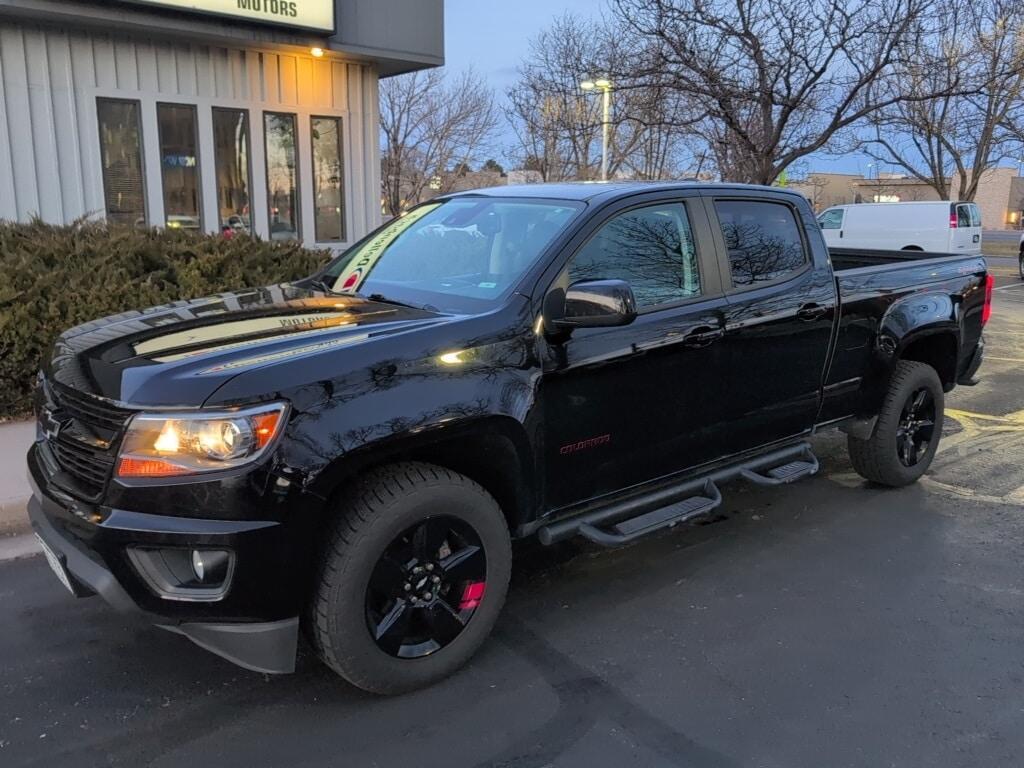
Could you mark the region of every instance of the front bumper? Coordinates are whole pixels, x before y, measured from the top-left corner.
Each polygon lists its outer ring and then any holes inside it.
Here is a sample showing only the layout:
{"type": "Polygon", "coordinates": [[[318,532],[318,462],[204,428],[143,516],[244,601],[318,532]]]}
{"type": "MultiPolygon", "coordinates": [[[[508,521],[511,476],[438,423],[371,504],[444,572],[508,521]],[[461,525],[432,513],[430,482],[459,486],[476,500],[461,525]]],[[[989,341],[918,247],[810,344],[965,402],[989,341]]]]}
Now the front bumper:
{"type": "Polygon", "coordinates": [[[293,528],[278,521],[230,521],[165,516],[85,505],[47,484],[46,470],[36,453],[39,446],[33,446],[28,455],[29,477],[34,493],[28,504],[29,517],[34,530],[67,573],[75,596],[98,595],[120,612],[138,612],[163,629],[182,634],[200,646],[246,668],[266,673],[286,673],[294,671],[299,626],[297,596],[300,584],[289,566],[294,559],[293,528]],[[156,593],[132,565],[125,552],[129,546],[176,547],[220,547],[234,551],[239,562],[225,599],[211,604],[169,600],[156,593]]]}

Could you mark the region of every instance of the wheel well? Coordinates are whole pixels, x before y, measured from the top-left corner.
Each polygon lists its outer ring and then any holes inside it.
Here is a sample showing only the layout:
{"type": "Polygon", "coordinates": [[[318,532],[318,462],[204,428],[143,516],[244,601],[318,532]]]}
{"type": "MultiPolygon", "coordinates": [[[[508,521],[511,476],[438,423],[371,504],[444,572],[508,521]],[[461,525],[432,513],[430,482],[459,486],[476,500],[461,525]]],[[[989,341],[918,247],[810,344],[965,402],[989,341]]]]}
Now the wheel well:
{"type": "Polygon", "coordinates": [[[523,465],[513,440],[498,432],[479,433],[475,431],[415,445],[402,446],[348,460],[344,464],[343,471],[334,478],[332,496],[343,492],[352,480],[376,467],[403,461],[415,461],[433,464],[459,473],[477,482],[495,498],[512,530],[528,520],[533,500],[533,476],[523,465]]]}
{"type": "Polygon", "coordinates": [[[936,370],[944,386],[949,387],[955,383],[957,358],[957,346],[956,337],[950,333],[939,333],[920,338],[912,342],[905,348],[900,356],[901,360],[915,361],[928,364],[936,370]]]}
{"type": "Polygon", "coordinates": [[[920,247],[915,245],[904,246],[901,250],[906,251],[912,251],[921,252],[924,250],[920,247]]]}

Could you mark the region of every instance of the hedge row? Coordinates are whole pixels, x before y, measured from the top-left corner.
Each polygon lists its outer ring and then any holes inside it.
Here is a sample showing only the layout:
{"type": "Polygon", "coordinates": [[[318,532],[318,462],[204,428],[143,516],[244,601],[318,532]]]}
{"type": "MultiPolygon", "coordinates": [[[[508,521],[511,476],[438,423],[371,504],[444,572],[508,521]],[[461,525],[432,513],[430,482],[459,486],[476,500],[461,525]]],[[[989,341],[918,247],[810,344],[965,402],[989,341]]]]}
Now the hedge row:
{"type": "Polygon", "coordinates": [[[141,230],[87,221],[60,227],[37,222],[21,224],[0,221],[0,421],[29,413],[31,389],[40,362],[59,333],[82,322],[120,312],[247,287],[256,287],[307,276],[323,263],[327,255],[287,243],[268,242],[242,235],[229,238],[178,231],[141,230]]]}

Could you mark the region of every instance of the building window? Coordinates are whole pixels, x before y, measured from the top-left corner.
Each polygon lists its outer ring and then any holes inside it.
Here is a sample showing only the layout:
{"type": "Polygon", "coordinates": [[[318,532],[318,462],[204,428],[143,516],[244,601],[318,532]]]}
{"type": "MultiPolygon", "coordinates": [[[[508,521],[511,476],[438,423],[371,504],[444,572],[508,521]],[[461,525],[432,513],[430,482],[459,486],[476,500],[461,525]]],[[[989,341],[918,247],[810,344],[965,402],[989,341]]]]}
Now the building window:
{"type": "Polygon", "coordinates": [[[139,115],[139,102],[108,99],[97,99],[97,106],[101,158],[106,214],[111,223],[144,226],[147,222],[144,181],[142,169],[142,140],[139,115]]]}
{"type": "Polygon", "coordinates": [[[248,112],[244,110],[213,108],[213,121],[214,145],[219,222],[221,231],[250,233],[251,229],[250,190],[251,179],[249,157],[250,138],[248,112]]]}
{"type": "Polygon", "coordinates": [[[293,114],[265,113],[265,139],[270,235],[273,240],[299,239],[300,234],[297,189],[297,177],[296,118],[293,114]]]}
{"type": "Polygon", "coordinates": [[[197,115],[195,105],[158,104],[157,108],[165,215],[165,223],[168,228],[198,230],[202,229],[201,210],[201,198],[197,141],[197,115]]]}
{"type": "Polygon", "coordinates": [[[334,117],[312,117],[311,125],[316,242],[341,241],[345,240],[344,211],[342,134],[342,119],[334,117]]]}

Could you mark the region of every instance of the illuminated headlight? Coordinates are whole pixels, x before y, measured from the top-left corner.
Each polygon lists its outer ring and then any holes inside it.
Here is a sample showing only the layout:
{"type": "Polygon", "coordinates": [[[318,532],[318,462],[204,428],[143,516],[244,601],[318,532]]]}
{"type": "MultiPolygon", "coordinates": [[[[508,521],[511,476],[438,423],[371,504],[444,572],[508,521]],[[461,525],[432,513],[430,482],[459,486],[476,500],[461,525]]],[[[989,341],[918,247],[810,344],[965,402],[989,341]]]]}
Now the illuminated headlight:
{"type": "Polygon", "coordinates": [[[287,406],[283,402],[235,411],[156,414],[145,413],[134,417],[131,421],[122,444],[116,475],[123,478],[170,477],[196,474],[233,468],[255,461],[265,454],[283,428],[287,406]]]}

